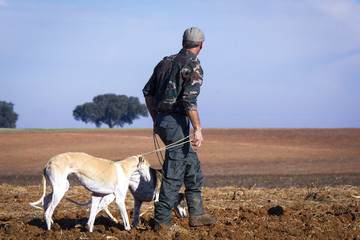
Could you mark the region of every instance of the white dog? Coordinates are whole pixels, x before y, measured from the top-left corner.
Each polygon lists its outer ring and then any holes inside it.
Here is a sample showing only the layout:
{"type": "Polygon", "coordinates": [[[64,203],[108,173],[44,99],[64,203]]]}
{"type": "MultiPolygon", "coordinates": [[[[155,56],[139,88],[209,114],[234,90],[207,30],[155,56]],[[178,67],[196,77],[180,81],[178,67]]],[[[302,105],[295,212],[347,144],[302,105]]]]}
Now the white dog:
{"type": "Polygon", "coordinates": [[[36,205],[42,203],[44,211],[44,217],[49,231],[53,222],[52,217],[53,211],[60,201],[69,187],[68,174],[74,174],[85,188],[92,192],[92,204],[88,221],[89,231],[92,232],[96,215],[103,207],[108,205],[114,198],[118,207],[124,224],[125,230],[130,230],[130,226],[125,206],[125,199],[129,185],[130,177],[134,171],[138,170],[146,180],[150,180],[150,176],[147,171],[149,164],[143,156],[133,156],[121,161],[116,162],[109,160],[94,157],[84,153],[64,153],[51,158],[43,170],[43,176],[42,180],[43,186],[43,195],[39,200],[29,204],[33,207],[42,209],[36,205]],[[46,179],[48,179],[52,187],[52,192],[45,197],[46,191],[46,179]]]}
{"type": "MultiPolygon", "coordinates": [[[[148,175],[150,175],[150,181],[148,181],[141,176],[144,174],[137,170],[134,171],[130,178],[129,188],[131,192],[134,197],[134,213],[133,226],[134,228],[138,225],[139,221],[140,209],[143,202],[148,202],[153,201],[157,202],[159,199],[160,190],[162,178],[162,174],[161,170],[156,170],[148,166],[148,175]]],[[[179,192],[177,202],[174,203],[174,209],[182,219],[187,217],[186,208],[185,210],[186,205],[185,198],[184,194],[180,193],[179,192]]]]}
{"type": "MultiPolygon", "coordinates": [[[[147,169],[145,170],[146,174],[139,169],[135,170],[130,177],[129,188],[134,198],[134,216],[132,224],[132,228],[136,228],[139,222],[140,213],[140,209],[143,202],[158,201],[161,184],[162,176],[161,170],[156,170],[150,167],[151,166],[146,166],[147,169]],[[150,180],[146,180],[143,176],[146,175],[150,175],[150,180]]],[[[186,204],[184,194],[179,193],[177,201],[175,204],[174,208],[178,215],[182,218],[187,218],[186,208],[185,210],[186,204]]],[[[99,209],[99,210],[104,210],[109,217],[116,223],[118,222],[116,218],[109,211],[107,206],[114,200],[115,196],[113,195],[108,195],[99,209]]],[[[89,205],[93,201],[93,197],[86,203],[82,204],[66,197],[66,199],[76,204],[83,206],[89,205]]]]}

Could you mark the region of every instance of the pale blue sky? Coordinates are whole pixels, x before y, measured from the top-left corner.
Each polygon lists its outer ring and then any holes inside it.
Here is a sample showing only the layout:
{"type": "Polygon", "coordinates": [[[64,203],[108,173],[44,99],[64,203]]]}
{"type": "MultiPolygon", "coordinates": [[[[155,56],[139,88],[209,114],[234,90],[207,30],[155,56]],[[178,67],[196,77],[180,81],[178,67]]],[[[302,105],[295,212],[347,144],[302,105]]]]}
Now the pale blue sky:
{"type": "MultiPolygon", "coordinates": [[[[200,116],[203,128],[251,128],[255,127],[318,128],[360,127],[360,2],[355,0],[283,0],[219,1],[215,0],[111,1],[80,0],[74,1],[0,0],[0,100],[15,103],[15,110],[19,115],[17,128],[91,128],[96,126],[73,120],[72,112],[77,105],[92,101],[94,96],[107,93],[123,94],[137,97],[144,103],[141,90],[152,73],[154,66],[165,56],[180,51],[183,31],[189,27],[196,26],[203,30],[206,38],[203,50],[199,55],[204,71],[204,81],[198,101],[200,116]]],[[[149,128],[153,125],[149,117],[136,120],[129,128],[149,128]]]]}

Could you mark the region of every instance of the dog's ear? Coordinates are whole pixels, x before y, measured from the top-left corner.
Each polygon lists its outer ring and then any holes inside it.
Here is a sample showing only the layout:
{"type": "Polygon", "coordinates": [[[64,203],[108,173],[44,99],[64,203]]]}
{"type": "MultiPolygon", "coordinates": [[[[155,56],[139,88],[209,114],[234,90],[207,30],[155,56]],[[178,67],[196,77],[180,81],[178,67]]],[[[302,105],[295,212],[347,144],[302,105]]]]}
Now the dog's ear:
{"type": "Polygon", "coordinates": [[[146,160],[141,154],[139,157],[139,162],[144,163],[146,160]]]}

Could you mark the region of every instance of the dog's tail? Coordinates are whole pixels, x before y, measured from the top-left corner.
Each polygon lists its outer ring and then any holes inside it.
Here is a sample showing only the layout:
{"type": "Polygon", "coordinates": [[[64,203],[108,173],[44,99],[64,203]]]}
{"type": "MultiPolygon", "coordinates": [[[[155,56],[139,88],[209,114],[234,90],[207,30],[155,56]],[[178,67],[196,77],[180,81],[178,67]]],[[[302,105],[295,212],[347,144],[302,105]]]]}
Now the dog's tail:
{"type": "Polygon", "coordinates": [[[360,196],[356,196],[352,194],[350,195],[355,198],[360,198],[360,196]]]}
{"type": "Polygon", "coordinates": [[[82,203],[84,204],[75,201],[69,198],[64,198],[67,200],[81,206],[86,206],[92,203],[92,199],[91,199],[86,203],[82,203]]]}
{"type": "Polygon", "coordinates": [[[37,206],[37,205],[41,203],[43,206],[43,200],[45,196],[46,192],[46,178],[45,176],[46,166],[43,171],[42,181],[43,187],[43,194],[42,196],[38,201],[30,203],[28,204],[31,206],[38,209],[42,209],[41,207],[37,206]]]}

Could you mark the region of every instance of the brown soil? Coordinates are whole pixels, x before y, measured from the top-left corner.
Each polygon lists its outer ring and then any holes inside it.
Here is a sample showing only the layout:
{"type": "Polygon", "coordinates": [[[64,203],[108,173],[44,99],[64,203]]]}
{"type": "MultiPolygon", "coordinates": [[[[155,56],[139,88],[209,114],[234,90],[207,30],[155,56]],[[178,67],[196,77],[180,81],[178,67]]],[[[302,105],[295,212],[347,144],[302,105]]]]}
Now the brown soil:
{"type": "MultiPolygon", "coordinates": [[[[94,233],[88,233],[86,225],[89,207],[80,207],[63,200],[56,209],[53,217],[55,222],[51,231],[46,231],[42,212],[28,206],[29,202],[37,200],[41,195],[41,170],[50,157],[62,152],[77,151],[108,159],[119,159],[151,151],[153,147],[151,130],[140,130],[53,131],[0,131],[0,228],[0,239],[167,239],[171,238],[182,239],[247,239],[251,238],[266,239],[360,239],[360,199],[351,198],[351,194],[360,194],[360,129],[204,129],[205,142],[198,152],[204,175],[204,184],[203,195],[206,212],[217,216],[220,221],[213,226],[193,228],[188,227],[188,219],[173,218],[173,227],[166,232],[153,232],[151,228],[153,223],[153,203],[145,203],[142,208],[143,215],[139,227],[128,232],[124,231],[122,223],[114,224],[102,212],[97,217],[94,233]]],[[[90,196],[89,192],[80,186],[72,186],[65,196],[84,203],[90,196]]],[[[155,169],[161,167],[154,153],[146,156],[155,169]]],[[[129,193],[126,202],[127,210],[131,220],[133,207],[132,197],[129,193]]],[[[121,219],[113,202],[109,208],[116,218],[121,219]]]]}

